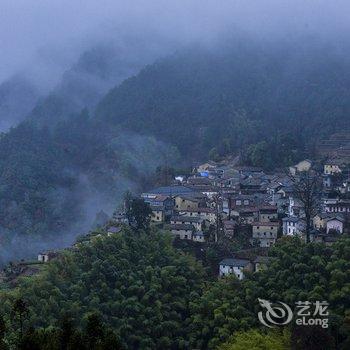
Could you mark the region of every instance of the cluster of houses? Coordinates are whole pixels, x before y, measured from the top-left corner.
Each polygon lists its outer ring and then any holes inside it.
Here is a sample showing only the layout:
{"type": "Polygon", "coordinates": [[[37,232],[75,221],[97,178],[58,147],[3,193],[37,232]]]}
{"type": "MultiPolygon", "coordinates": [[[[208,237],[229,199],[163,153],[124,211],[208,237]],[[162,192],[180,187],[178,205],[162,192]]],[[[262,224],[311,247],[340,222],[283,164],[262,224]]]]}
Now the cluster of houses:
{"type": "MultiPolygon", "coordinates": [[[[343,234],[349,233],[350,203],[350,179],[349,164],[338,159],[332,159],[325,162],[316,164],[306,159],[286,170],[282,169],[273,173],[266,173],[260,168],[234,165],[228,162],[219,164],[211,161],[200,165],[188,176],[179,176],[174,179],[174,183],[168,186],[156,188],[140,195],[151,206],[153,214],[151,220],[156,224],[162,224],[177,238],[202,243],[210,239],[215,241],[221,236],[234,240],[238,235],[245,235],[252,248],[257,247],[268,249],[282,236],[305,236],[305,213],[303,205],[294,191],[292,178],[303,172],[314,171],[322,181],[322,189],[319,194],[318,210],[312,221],[311,238],[316,241],[324,242],[329,245],[343,234]],[[210,237],[210,232],[215,234],[210,237]]],[[[220,263],[219,274],[223,276],[233,272],[239,278],[243,278],[244,271],[257,271],[255,260],[230,257],[220,263]]],[[[257,258],[266,260],[264,256],[257,258]]]]}
{"type": "MultiPolygon", "coordinates": [[[[219,264],[219,276],[234,274],[240,279],[244,278],[244,273],[257,271],[268,263],[268,250],[281,236],[297,236],[304,237],[306,224],[304,206],[296,194],[292,178],[303,172],[314,171],[322,181],[322,188],[319,194],[318,210],[312,219],[311,239],[317,241],[331,244],[343,234],[349,233],[350,224],[350,168],[348,163],[338,159],[332,159],[325,162],[316,164],[306,159],[287,169],[281,169],[269,174],[258,167],[241,166],[229,161],[218,163],[209,161],[196,167],[191,174],[176,176],[171,185],[155,188],[141,194],[141,198],[152,208],[151,222],[155,225],[159,225],[168,230],[177,238],[204,244],[208,241],[216,241],[223,238],[235,241],[238,236],[244,237],[252,249],[261,248],[265,253],[252,259],[242,258],[234,255],[225,257],[219,264]]],[[[128,223],[124,213],[114,213],[112,223],[107,230],[109,235],[119,232],[121,224],[128,223]]],[[[45,263],[54,255],[47,253],[40,253],[37,259],[45,263]]]]}

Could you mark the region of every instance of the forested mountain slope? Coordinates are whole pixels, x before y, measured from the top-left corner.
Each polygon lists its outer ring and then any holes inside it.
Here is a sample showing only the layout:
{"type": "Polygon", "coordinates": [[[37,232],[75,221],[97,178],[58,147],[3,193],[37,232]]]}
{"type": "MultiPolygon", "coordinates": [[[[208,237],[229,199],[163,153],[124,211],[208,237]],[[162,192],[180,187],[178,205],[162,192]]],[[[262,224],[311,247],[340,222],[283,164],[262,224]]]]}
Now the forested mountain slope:
{"type": "Polygon", "coordinates": [[[175,144],[186,154],[202,154],[213,147],[219,148],[219,153],[235,151],[244,146],[280,135],[288,135],[302,144],[329,132],[349,125],[350,103],[350,64],[345,55],[341,55],[338,48],[311,41],[297,44],[293,42],[257,44],[241,40],[224,47],[206,48],[198,47],[179,52],[146,68],[135,77],[129,79],[119,86],[111,90],[98,106],[96,113],[97,118],[138,132],[152,134],[162,139],[175,144]]]}
{"type": "Polygon", "coordinates": [[[149,59],[147,52],[141,59],[137,53],[125,50],[112,44],[101,44],[86,51],[81,55],[76,63],[68,70],[63,75],[59,84],[51,92],[47,92],[46,96],[40,100],[29,114],[29,118],[40,125],[47,125],[51,126],[61,120],[69,118],[73,114],[78,112],[83,108],[93,109],[98,102],[111,87],[132,75],[137,73],[149,59]]]}
{"type": "MultiPolygon", "coordinates": [[[[14,233],[25,234],[59,235],[70,230],[74,224],[87,220],[87,214],[106,208],[110,210],[117,205],[119,195],[130,187],[138,190],[159,164],[190,164],[210,157],[215,158],[229,154],[241,153],[245,162],[268,167],[285,166],[305,156],[312,156],[312,145],[323,135],[350,126],[350,64],[346,59],[345,50],[307,41],[304,45],[289,43],[258,45],[253,42],[235,40],[230,44],[208,48],[194,47],[183,50],[144,68],[140,73],[112,89],[100,102],[92,117],[87,111],[69,114],[70,104],[80,93],[84,96],[76,106],[95,100],[77,86],[61,95],[62,101],[57,110],[50,103],[39,113],[0,138],[0,225],[1,237],[11,237],[14,233]],[[50,125],[49,129],[41,129],[41,125],[50,125]]],[[[110,70],[98,52],[82,60],[81,67],[95,76],[105,77],[110,70]]]]}
{"type": "Polygon", "coordinates": [[[0,238],[2,244],[0,248],[0,263],[18,257],[29,257],[39,250],[70,244],[78,234],[89,228],[97,213],[102,209],[111,214],[118,205],[121,197],[126,190],[140,191],[149,174],[153,173],[158,165],[162,164],[165,154],[171,154],[171,149],[165,144],[150,137],[137,135],[114,129],[108,129],[89,121],[88,113],[82,113],[67,121],[61,122],[54,128],[38,128],[29,122],[23,123],[0,137],[0,238]],[[39,241],[32,247],[26,240],[30,238],[39,241]]]}

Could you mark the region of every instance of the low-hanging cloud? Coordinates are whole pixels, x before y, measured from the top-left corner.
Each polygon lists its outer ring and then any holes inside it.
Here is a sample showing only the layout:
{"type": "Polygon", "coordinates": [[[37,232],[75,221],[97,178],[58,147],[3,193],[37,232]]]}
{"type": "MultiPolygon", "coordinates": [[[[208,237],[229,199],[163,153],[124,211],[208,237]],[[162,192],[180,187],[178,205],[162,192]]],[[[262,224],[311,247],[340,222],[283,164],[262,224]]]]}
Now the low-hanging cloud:
{"type": "Polygon", "coordinates": [[[348,14],[350,9],[349,2],[341,0],[332,1],[320,0],[188,0],[169,1],[153,0],[147,1],[136,0],[132,1],[114,0],[2,0],[0,7],[0,82],[7,78],[19,70],[31,68],[32,74],[37,76],[39,83],[49,83],[54,84],[60,75],[78,56],[86,48],[102,40],[110,39],[125,40],[131,35],[137,35],[153,46],[155,41],[161,39],[176,46],[194,41],[215,41],[223,32],[239,30],[257,36],[274,37],[299,34],[306,32],[312,35],[328,36],[336,40],[344,37],[349,28],[348,14]]]}
{"type": "MultiPolygon", "coordinates": [[[[0,83],[18,72],[25,74],[38,85],[44,95],[57,83],[63,72],[69,68],[84,51],[103,42],[111,42],[118,44],[127,50],[141,42],[152,48],[149,60],[154,58],[153,52],[157,52],[161,55],[194,42],[198,42],[210,45],[229,35],[239,32],[256,39],[279,40],[303,37],[320,37],[327,41],[334,43],[343,42],[349,30],[348,16],[350,5],[347,1],[305,0],[181,0],[174,1],[146,0],[125,1],[118,0],[2,0],[0,6],[0,83]]],[[[53,241],[35,240],[32,245],[30,239],[17,243],[23,239],[18,235],[14,235],[6,252],[0,250],[0,262],[20,256],[32,255],[40,249],[55,248],[68,245],[73,241],[76,234],[88,228],[91,223],[87,220],[82,222],[82,226],[73,229],[53,241]]],[[[149,154],[153,154],[154,147],[160,150],[160,145],[148,139],[127,135],[127,137],[113,140],[112,144],[126,161],[125,168],[140,164],[144,170],[143,160],[154,169],[157,164],[151,164],[150,158],[140,151],[150,149],[149,154]]],[[[134,187],[132,183],[121,175],[118,179],[119,188],[112,202],[100,196],[98,192],[82,174],[79,178],[79,182],[84,190],[81,196],[86,216],[92,221],[97,210],[104,209],[110,214],[124,189],[134,187]]],[[[134,56],[143,56],[136,50],[134,56]]]]}

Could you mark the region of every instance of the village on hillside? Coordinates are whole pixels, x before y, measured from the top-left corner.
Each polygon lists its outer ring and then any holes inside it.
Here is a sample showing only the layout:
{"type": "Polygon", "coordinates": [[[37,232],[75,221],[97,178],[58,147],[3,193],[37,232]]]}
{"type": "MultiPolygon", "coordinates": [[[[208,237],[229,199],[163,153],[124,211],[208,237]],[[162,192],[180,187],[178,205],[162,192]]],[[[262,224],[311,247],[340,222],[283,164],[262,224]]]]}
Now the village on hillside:
{"type": "MultiPolygon", "coordinates": [[[[279,238],[286,236],[297,236],[308,242],[318,242],[330,245],[343,235],[350,233],[350,163],[347,157],[329,157],[327,161],[316,162],[306,159],[286,169],[281,169],[271,173],[266,173],[261,168],[236,165],[235,161],[225,161],[218,163],[209,161],[194,168],[191,175],[179,175],[174,177],[172,184],[152,189],[141,194],[141,198],[149,205],[152,211],[151,223],[167,230],[178,240],[190,241],[205,245],[208,241],[215,242],[220,240],[245,242],[244,251],[228,252],[217,266],[218,276],[235,274],[237,278],[242,279],[246,271],[257,271],[269,262],[268,251],[279,238]]],[[[116,212],[108,232],[119,230],[117,225],[128,222],[124,213],[116,212]]]]}
{"type": "MultiPolygon", "coordinates": [[[[269,263],[268,250],[283,236],[297,236],[308,242],[314,241],[330,245],[343,235],[350,233],[350,163],[348,158],[333,157],[324,162],[316,162],[306,159],[286,169],[281,169],[267,173],[262,168],[237,165],[233,159],[220,162],[209,161],[195,167],[190,174],[174,176],[171,184],[151,189],[141,194],[140,199],[151,209],[150,224],[171,233],[176,241],[189,242],[204,249],[210,243],[223,242],[240,243],[241,250],[226,250],[216,268],[219,277],[233,274],[239,279],[243,279],[245,273],[258,271],[269,263]]],[[[95,230],[79,238],[74,246],[67,249],[73,249],[79,244],[88,242],[95,236],[118,234],[124,225],[130,225],[125,210],[116,210],[112,218],[102,217],[101,222],[104,230],[95,230]]],[[[46,263],[59,255],[59,251],[39,252],[36,262],[11,264],[5,268],[3,275],[30,275],[39,272],[38,264],[46,263]]]]}

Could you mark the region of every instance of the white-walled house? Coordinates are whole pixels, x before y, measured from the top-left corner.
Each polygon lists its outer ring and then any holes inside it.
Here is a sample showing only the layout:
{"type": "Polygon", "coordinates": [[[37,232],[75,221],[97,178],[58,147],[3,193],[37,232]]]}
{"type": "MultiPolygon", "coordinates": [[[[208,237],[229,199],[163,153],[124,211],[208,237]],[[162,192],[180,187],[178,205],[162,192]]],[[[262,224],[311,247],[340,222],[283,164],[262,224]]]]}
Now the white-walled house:
{"type": "Polygon", "coordinates": [[[323,200],[323,207],[325,212],[328,213],[350,213],[350,201],[349,199],[331,198],[327,198],[323,200]]]}
{"type": "Polygon", "coordinates": [[[327,219],[326,228],[326,232],[329,233],[337,233],[342,234],[344,231],[344,224],[345,220],[341,217],[339,216],[335,216],[337,217],[331,217],[327,219]]]}
{"type": "Polygon", "coordinates": [[[309,171],[311,169],[312,165],[312,161],[307,159],[306,159],[302,161],[301,161],[293,166],[289,167],[289,170],[292,175],[295,175],[301,172],[309,171]]]}
{"type": "Polygon", "coordinates": [[[253,264],[249,261],[251,260],[243,259],[223,259],[219,264],[219,276],[222,277],[234,274],[238,279],[242,280],[244,277],[244,273],[247,271],[253,271],[253,264]]]}
{"type": "Polygon", "coordinates": [[[291,235],[289,236],[301,235],[302,233],[305,229],[305,221],[302,219],[295,217],[286,217],[282,219],[283,227],[282,229],[283,235],[291,235]]]}
{"type": "Polygon", "coordinates": [[[53,251],[49,251],[47,252],[40,252],[38,255],[38,260],[39,262],[43,262],[45,263],[50,261],[58,256],[58,252],[53,251]]]}

